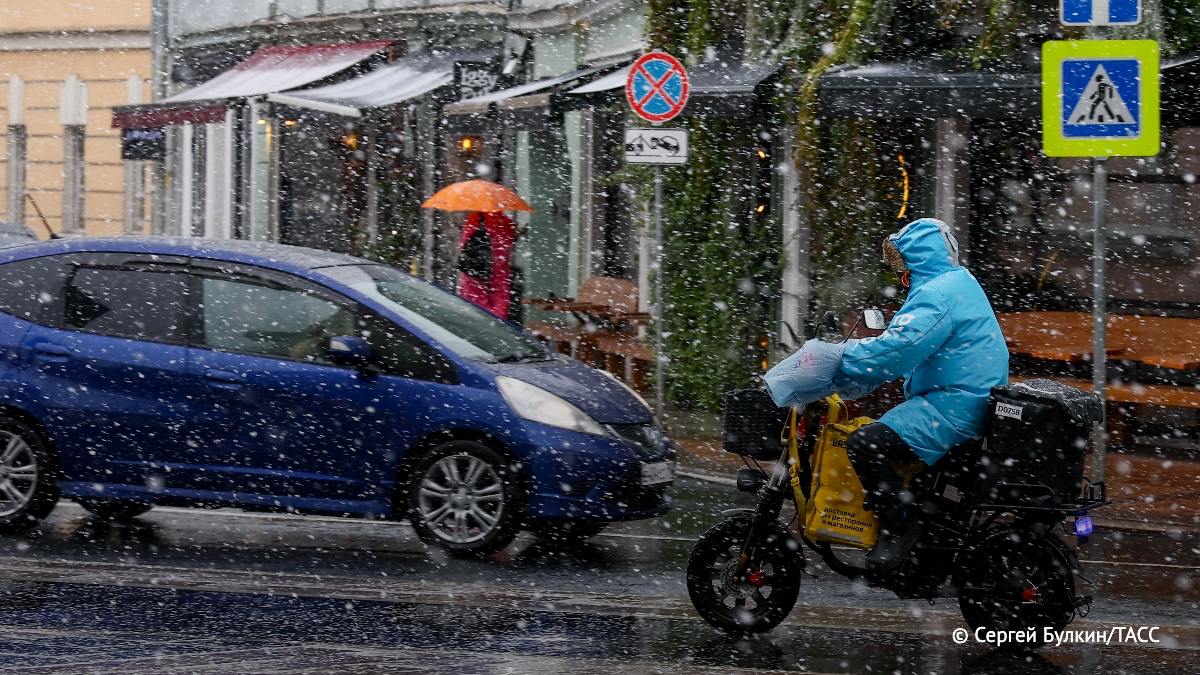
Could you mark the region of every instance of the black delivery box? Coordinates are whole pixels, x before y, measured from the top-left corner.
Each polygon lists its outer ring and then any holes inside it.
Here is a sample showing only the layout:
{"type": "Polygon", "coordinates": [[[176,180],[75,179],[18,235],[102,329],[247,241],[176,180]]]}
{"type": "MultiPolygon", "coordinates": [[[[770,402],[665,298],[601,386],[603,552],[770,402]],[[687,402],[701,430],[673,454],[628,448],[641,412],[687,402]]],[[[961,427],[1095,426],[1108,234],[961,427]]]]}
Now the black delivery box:
{"type": "Polygon", "coordinates": [[[1077,502],[1082,490],[1084,464],[1092,425],[1103,420],[1103,405],[1097,395],[1051,380],[1035,379],[992,389],[989,401],[986,442],[980,468],[980,482],[975,487],[987,500],[1002,503],[1027,502],[1031,497],[1053,495],[1054,504],[1077,502]]]}

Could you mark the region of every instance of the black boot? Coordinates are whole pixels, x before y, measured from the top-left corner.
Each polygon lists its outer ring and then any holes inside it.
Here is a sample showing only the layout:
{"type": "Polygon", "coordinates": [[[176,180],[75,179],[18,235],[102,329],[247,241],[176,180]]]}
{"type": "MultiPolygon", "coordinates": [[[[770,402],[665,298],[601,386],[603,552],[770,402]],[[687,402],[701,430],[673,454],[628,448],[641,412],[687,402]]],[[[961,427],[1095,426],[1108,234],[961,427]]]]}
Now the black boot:
{"type": "Polygon", "coordinates": [[[867,556],[866,560],[867,568],[876,571],[889,571],[897,568],[916,544],[920,534],[920,524],[918,518],[918,510],[911,505],[906,505],[887,509],[876,510],[880,523],[880,532],[876,543],[867,556]]]}

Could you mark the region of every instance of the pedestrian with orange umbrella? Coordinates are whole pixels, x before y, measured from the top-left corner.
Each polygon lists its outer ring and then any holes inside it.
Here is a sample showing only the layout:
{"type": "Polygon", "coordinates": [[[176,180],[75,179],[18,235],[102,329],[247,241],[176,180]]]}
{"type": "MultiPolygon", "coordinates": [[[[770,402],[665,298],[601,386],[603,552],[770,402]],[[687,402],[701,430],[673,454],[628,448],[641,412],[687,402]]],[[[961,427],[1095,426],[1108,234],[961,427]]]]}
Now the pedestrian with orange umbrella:
{"type": "Polygon", "coordinates": [[[485,309],[503,320],[517,319],[512,307],[519,307],[519,299],[514,292],[519,290],[519,271],[511,264],[517,233],[516,223],[503,211],[521,211],[532,212],[532,208],[513,191],[499,184],[480,179],[473,179],[448,186],[423,203],[422,207],[454,212],[459,211],[468,212],[460,238],[458,292],[461,297],[485,309]]]}

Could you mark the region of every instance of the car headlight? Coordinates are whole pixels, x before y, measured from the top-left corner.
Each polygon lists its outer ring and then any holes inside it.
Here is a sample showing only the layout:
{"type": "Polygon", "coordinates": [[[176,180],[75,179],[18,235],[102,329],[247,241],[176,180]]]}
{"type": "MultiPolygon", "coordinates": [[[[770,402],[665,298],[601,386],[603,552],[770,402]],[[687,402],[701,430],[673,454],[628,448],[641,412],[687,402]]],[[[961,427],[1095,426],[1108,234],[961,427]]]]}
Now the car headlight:
{"type": "Polygon", "coordinates": [[[518,379],[501,376],[496,378],[496,383],[503,398],[517,415],[527,420],[556,427],[603,436],[609,435],[605,428],[588,415],[567,401],[541,388],[518,379]]]}

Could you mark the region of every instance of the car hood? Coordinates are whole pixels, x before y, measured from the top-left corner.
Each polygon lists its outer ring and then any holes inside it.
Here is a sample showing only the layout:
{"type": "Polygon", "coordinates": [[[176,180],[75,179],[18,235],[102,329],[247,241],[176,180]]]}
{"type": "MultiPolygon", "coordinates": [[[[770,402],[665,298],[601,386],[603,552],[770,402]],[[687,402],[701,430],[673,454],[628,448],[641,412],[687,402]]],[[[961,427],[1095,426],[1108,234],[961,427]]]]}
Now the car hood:
{"type": "Polygon", "coordinates": [[[651,411],[635,396],[607,375],[572,359],[560,355],[548,361],[513,364],[489,364],[495,373],[521,380],[539,387],[569,402],[602,424],[630,424],[651,422],[653,418],[651,411]]]}

